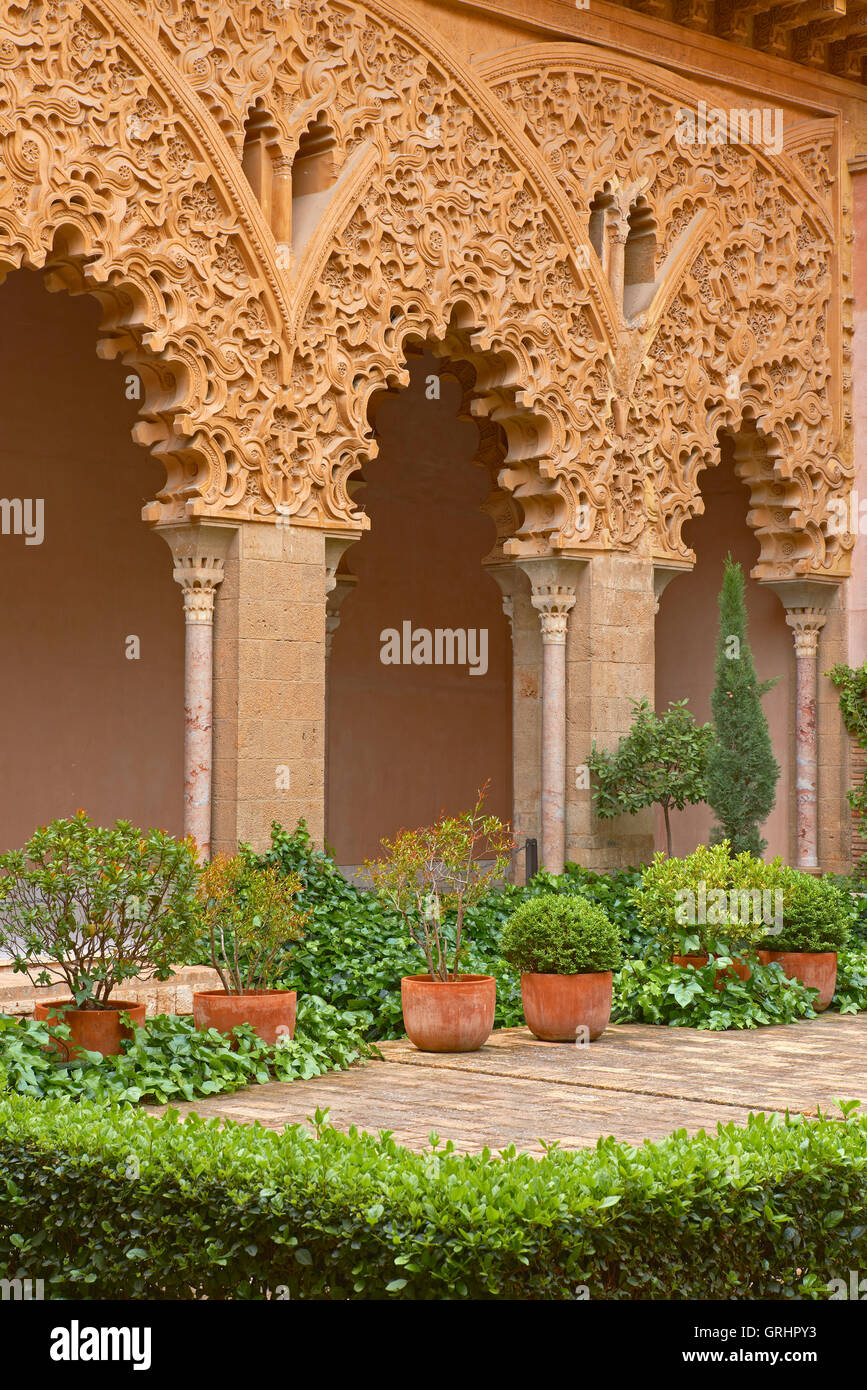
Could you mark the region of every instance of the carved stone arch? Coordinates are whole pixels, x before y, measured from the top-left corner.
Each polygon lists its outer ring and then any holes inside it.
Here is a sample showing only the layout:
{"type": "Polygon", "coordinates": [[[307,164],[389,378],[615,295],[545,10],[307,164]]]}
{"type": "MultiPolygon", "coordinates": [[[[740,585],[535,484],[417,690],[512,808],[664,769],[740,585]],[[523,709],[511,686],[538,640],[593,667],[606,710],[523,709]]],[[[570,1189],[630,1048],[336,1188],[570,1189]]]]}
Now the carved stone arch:
{"type": "Polygon", "coordinates": [[[35,15],[11,10],[0,24],[0,156],[6,177],[0,188],[0,276],[19,266],[48,269],[51,285],[95,294],[104,309],[98,350],[106,357],[120,356],[140,371],[146,390],[135,438],[162,459],[168,479],[156,502],[145,509],[149,520],[169,520],[191,514],[256,516],[283,500],[282,464],[291,444],[287,420],[280,416],[279,385],[285,373],[287,302],[254,198],[211,116],[198,103],[118,0],[70,1],[60,8],[45,6],[35,15]]]}
{"type": "MultiPolygon", "coordinates": [[[[367,398],[401,372],[400,342],[410,337],[441,339],[456,305],[466,305],[473,354],[510,364],[506,379],[476,396],[475,410],[502,420],[509,443],[502,484],[520,492],[526,530],[512,542],[516,550],[534,553],[584,542],[601,546],[618,543],[634,520],[603,480],[601,462],[609,452],[613,318],[608,297],[593,281],[575,247],[589,250],[588,229],[580,223],[531,146],[443,45],[411,33],[404,17],[381,3],[363,8],[389,17],[390,38],[381,33],[384,64],[391,44],[401,48],[401,73],[418,79],[373,138],[364,127],[364,110],[343,111],[343,130],[367,135],[364,179],[353,179],[354,200],[336,191],[324,233],[308,251],[296,288],[297,338],[290,389],[298,441],[293,471],[296,487],[293,509],[300,521],[332,526],[364,524],[350,502],[348,480],[375,448],[366,431],[367,398]],[[579,514],[591,518],[583,534],[575,521],[579,514]]],[[[362,105],[370,99],[362,74],[351,83],[362,105]]]]}
{"type": "MultiPolygon", "coordinates": [[[[327,110],[340,176],[314,233],[289,276],[298,334],[288,391],[297,443],[291,459],[291,508],[300,523],[355,529],[364,522],[349,502],[346,481],[368,453],[364,402],[352,399],[353,381],[377,368],[380,383],[399,370],[392,314],[415,324],[417,308],[434,337],[460,298],[472,303],[473,322],[503,329],[500,347],[531,367],[523,381],[539,416],[549,415],[557,452],[534,471],[541,494],[552,492],[550,475],[561,472],[565,522],[548,533],[554,545],[571,545],[577,538],[572,497],[577,489],[591,514],[590,534],[597,545],[619,544],[634,519],[618,511],[617,493],[594,479],[613,457],[608,436],[613,407],[611,372],[616,315],[608,286],[586,273],[587,232],[531,142],[448,45],[391,0],[307,0],[299,7],[234,3],[230,10],[191,0],[182,7],[165,0],[145,18],[159,44],[172,52],[202,100],[233,112],[238,130],[251,103],[260,98],[283,117],[292,143],[320,110],[327,110]],[[382,276],[380,252],[386,242],[391,276],[382,276]],[[402,234],[419,210],[424,214],[409,239],[402,234]],[[359,260],[371,238],[375,253],[369,266],[359,260]],[[384,326],[381,339],[365,342],[373,323],[384,326]],[[194,46],[194,61],[182,55],[184,40],[194,46]],[[464,274],[457,265],[466,250],[464,274]],[[406,199],[411,184],[416,206],[406,199]]],[[[528,457],[524,440],[517,462],[528,457]]]]}
{"type": "MultiPolygon", "coordinates": [[[[680,562],[694,563],[695,555],[681,540],[682,526],[705,511],[701,493],[701,476],[705,469],[718,466],[722,437],[730,439],[735,473],[750,491],[747,523],[759,539],[763,557],[779,571],[812,562],[815,555],[825,555],[826,533],[807,509],[803,478],[786,464],[785,447],[775,435],[764,433],[748,409],[736,419],[723,420],[719,415],[716,447],[702,454],[697,449],[680,461],[680,486],[660,496],[659,529],[668,554],[677,554],[680,562]]],[[[812,480],[815,488],[826,484],[818,478],[812,480]]],[[[825,515],[833,516],[831,509],[825,506],[825,515]]]]}
{"type": "Polygon", "coordinates": [[[799,505],[770,509],[771,523],[759,528],[763,549],[754,574],[767,580],[815,571],[843,574],[848,569],[847,538],[828,534],[828,499],[851,487],[851,439],[845,427],[841,381],[841,317],[837,265],[839,209],[828,195],[828,165],[839,142],[825,120],[820,163],[806,158],[804,138],[793,139],[791,154],[731,143],[701,150],[678,137],[678,113],[698,107],[701,89],[634,59],[573,45],[530,45],[481,62],[479,70],[541,150],[576,208],[585,215],[593,191],[604,184],[643,194],[667,235],[658,248],[661,284],[649,314],[621,327],[614,377],[636,474],[644,481],[659,559],[683,563],[689,557],[679,529],[696,505],[697,461],[714,457],[719,427],[737,428],[748,415],[773,442],[775,476],[785,492],[793,488],[799,505]]]}

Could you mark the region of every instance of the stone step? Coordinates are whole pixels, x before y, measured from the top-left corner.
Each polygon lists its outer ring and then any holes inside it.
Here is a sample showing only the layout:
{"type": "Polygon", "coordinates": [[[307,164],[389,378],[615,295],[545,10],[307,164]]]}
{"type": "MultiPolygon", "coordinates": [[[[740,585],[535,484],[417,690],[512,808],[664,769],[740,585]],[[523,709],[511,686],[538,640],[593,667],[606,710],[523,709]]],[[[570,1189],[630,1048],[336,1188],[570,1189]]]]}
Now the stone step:
{"type": "MultiPolygon", "coordinates": [[[[163,1013],[187,1015],[192,1013],[192,995],[195,990],[221,988],[217,971],[205,966],[180,967],[167,981],[135,978],[126,982],[116,991],[117,997],[146,1005],[147,1016],[163,1013]]],[[[32,1015],[35,1003],[69,998],[69,990],[64,984],[42,987],[33,986],[26,975],[14,973],[11,965],[0,965],[0,1014],[13,1015],[32,1015]]]]}

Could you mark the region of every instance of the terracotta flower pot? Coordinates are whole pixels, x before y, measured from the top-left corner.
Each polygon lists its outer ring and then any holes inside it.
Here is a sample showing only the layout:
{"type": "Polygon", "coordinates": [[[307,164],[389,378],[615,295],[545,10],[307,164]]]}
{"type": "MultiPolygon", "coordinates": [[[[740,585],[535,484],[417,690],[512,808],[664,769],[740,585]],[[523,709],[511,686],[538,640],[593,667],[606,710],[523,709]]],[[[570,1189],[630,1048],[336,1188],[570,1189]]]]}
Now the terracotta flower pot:
{"type": "Polygon", "coordinates": [[[602,1035],[609,1021],[612,1004],[612,971],[600,971],[575,974],[521,973],[522,1002],[527,1026],[536,1037],[544,1041],[576,1043],[580,1029],[587,1027],[590,1042],[602,1035]]]}
{"type": "Polygon", "coordinates": [[[460,975],[457,980],[445,982],[433,979],[429,974],[402,977],[401,986],[404,1024],[410,1040],[419,1050],[438,1053],[475,1051],[482,1047],[493,1029],[496,998],[496,980],[492,975],[460,975]]]}
{"type": "Polygon", "coordinates": [[[682,967],[686,967],[701,968],[707,964],[708,958],[706,953],[697,954],[675,955],[671,956],[671,962],[682,967]]]}
{"type": "Polygon", "coordinates": [[[128,1012],[135,1028],[145,1024],[146,1005],[129,1001],[111,1000],[104,1009],[76,1008],[72,1001],[53,1001],[35,1004],[34,1017],[39,1022],[61,1022],[69,1025],[71,1032],[69,1041],[56,1040],[56,1050],[62,1053],[63,1060],[75,1060],[83,1050],[98,1052],[105,1056],[121,1055],[122,1041],[133,1038],[133,1027],[122,1025],[119,1016],[122,1011],[128,1012]]]}
{"type": "Polygon", "coordinates": [[[193,1017],[197,1029],[214,1028],[223,1033],[230,1033],[233,1028],[242,1024],[250,1024],[258,1035],[272,1047],[280,1036],[294,1037],[297,1001],[297,992],[285,990],[258,990],[246,991],[241,994],[229,994],[223,989],[194,992],[193,997],[193,1017]]]}
{"type": "Polygon", "coordinates": [[[796,978],[806,985],[819,990],[819,996],[814,1006],[817,1012],[826,1010],[833,997],[836,985],[837,969],[837,954],[833,952],[787,952],[768,950],[761,950],[757,953],[762,964],[779,963],[788,978],[796,978]]]}

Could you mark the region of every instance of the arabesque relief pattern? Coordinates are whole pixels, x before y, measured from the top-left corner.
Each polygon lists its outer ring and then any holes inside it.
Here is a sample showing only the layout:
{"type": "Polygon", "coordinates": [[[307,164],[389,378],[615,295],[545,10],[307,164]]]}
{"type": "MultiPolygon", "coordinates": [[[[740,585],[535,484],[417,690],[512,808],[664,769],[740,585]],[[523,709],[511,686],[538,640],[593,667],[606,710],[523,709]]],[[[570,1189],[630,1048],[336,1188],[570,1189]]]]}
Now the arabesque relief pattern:
{"type": "Polygon", "coordinates": [[[656,552],[663,560],[692,558],[680,535],[683,523],[700,508],[697,473],[718,458],[718,430],[738,431],[746,418],[759,423],[766,447],[741,451],[741,474],[752,490],[751,523],[763,544],[758,573],[768,579],[793,569],[843,569],[847,546],[829,530],[828,499],[851,478],[851,465],[841,433],[839,268],[834,264],[841,237],[834,216],[833,134],[824,129],[810,158],[771,154],[756,146],[692,144],[678,140],[678,112],[689,104],[682,82],[669,86],[662,75],[642,76],[629,65],[553,47],[542,64],[538,47],[511,54],[507,65],[491,60],[482,69],[499,97],[523,122],[586,226],[594,194],[611,192],[621,223],[639,197],[647,201],[658,232],[655,297],[645,311],[621,326],[616,354],[616,391],[629,415],[626,432],[638,475],[648,480],[648,507],[656,525],[656,552]]]}
{"type": "Polygon", "coordinates": [[[277,414],[281,358],[286,356],[285,315],[263,273],[256,233],[233,198],[222,155],[194,99],[185,113],[178,76],[155,55],[126,5],[50,0],[45,5],[8,8],[0,29],[0,268],[48,266],[49,286],[92,291],[103,305],[100,353],[121,357],[138,368],[146,391],[136,438],[160,456],[168,472],[162,514],[191,508],[244,509],[250,497],[260,506],[273,479],[263,486],[269,455],[279,447],[281,425],[277,414]]]}
{"type": "Polygon", "coordinates": [[[104,307],[102,352],[136,364],[147,389],[137,437],[164,460],[168,480],[148,519],[165,521],[190,513],[267,519],[287,511],[301,524],[358,531],[365,520],[352,495],[359,468],[376,452],[366,413],[374,393],[405,381],[404,351],[422,340],[472,365],[472,411],[506,440],[498,484],[517,523],[504,548],[514,554],[648,545],[654,554],[688,564],[680,526],[697,509],[697,474],[717,457],[717,431],[757,420],[763,448],[742,450],[765,576],[846,569],[845,546],[827,532],[827,497],[850,486],[841,410],[832,158],[812,162],[728,146],[708,155],[675,142],[676,96],[654,69],[613,61],[594,75],[578,51],[517,50],[507,67],[470,72],[428,31],[422,36],[393,0],[353,3],[180,0],[51,0],[7,9],[0,29],[0,266],[49,266],[56,284],[97,293],[104,307]],[[245,118],[257,102],[273,123],[285,169],[310,121],[321,114],[331,128],[338,176],[314,236],[287,268],[240,167],[245,118]],[[587,211],[599,183],[609,182],[622,202],[643,194],[660,228],[659,290],[647,313],[627,325],[588,244],[587,211]]]}

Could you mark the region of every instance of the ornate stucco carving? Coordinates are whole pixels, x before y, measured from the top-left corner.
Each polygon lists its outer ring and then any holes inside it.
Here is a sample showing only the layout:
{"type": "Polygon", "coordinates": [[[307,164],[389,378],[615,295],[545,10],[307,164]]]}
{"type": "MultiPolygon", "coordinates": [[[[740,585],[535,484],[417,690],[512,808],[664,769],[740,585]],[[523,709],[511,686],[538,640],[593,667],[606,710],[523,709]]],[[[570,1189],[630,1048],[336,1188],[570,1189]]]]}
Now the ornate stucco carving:
{"type": "Polygon", "coordinates": [[[427,340],[470,366],[462,381],[483,431],[479,457],[491,468],[499,552],[526,555],[648,545],[660,561],[689,564],[680,526],[700,507],[696,475],[718,455],[717,432],[757,421],[762,445],[741,444],[737,464],[751,486],[763,577],[845,569],[841,539],[827,533],[827,497],[850,486],[840,398],[835,131],[826,123],[814,158],[805,144],[778,156],[728,145],[708,156],[675,144],[673,112],[698,95],[646,65],[567,47],[535,45],[470,71],[430,30],[422,33],[397,0],[222,0],[51,0],[39,7],[8,6],[0,26],[0,267],[48,266],[55,284],[96,293],[105,309],[100,350],[135,364],[147,389],[136,437],[163,458],[168,481],[147,517],[164,523],[186,515],[275,518],[351,533],[366,523],[352,496],[359,470],[376,449],[366,411],[377,390],[404,382],[407,346],[427,340]],[[321,116],[332,134],[336,181],[321,205],[315,233],[290,257],[277,242],[240,168],[245,119],[255,105],[267,112],[283,170],[312,121],[321,116]],[[660,229],[654,300],[629,323],[588,239],[588,201],[607,180],[616,194],[621,248],[630,202],[643,195],[660,229]]]}
{"type": "Polygon", "coordinates": [[[817,123],[819,139],[811,155],[800,137],[789,154],[746,145],[679,142],[677,112],[696,108],[702,93],[643,64],[600,57],[598,50],[536,45],[482,63],[481,71],[506,106],[521,119],[586,224],[593,195],[606,188],[623,211],[640,196],[650,205],[658,232],[655,295],[647,311],[621,326],[616,351],[615,390],[628,403],[627,454],[637,479],[650,478],[656,511],[654,553],[663,559],[691,558],[681,536],[682,523],[701,508],[697,480],[700,470],[718,457],[718,431],[738,432],[752,420],[760,425],[764,448],[741,448],[738,468],[754,495],[752,521],[763,541],[758,573],[764,577],[816,569],[843,573],[848,565],[844,539],[829,533],[828,496],[849,486],[851,445],[843,430],[840,315],[839,212],[833,194],[837,140],[833,121],[817,123]]]}

